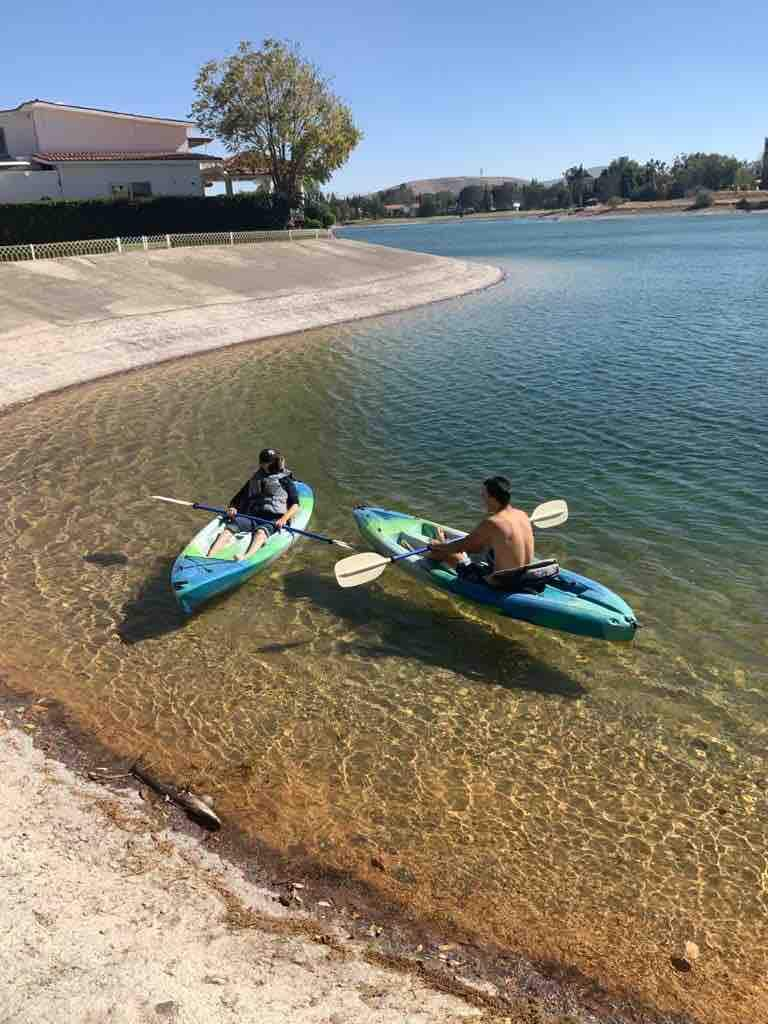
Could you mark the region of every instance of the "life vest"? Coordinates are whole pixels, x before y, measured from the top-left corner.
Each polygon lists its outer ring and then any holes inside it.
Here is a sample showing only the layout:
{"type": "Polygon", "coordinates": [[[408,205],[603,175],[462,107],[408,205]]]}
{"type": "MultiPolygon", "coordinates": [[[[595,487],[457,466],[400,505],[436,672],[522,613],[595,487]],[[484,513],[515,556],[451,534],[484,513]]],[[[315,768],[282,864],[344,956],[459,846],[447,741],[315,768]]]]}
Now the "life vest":
{"type": "Polygon", "coordinates": [[[265,474],[259,469],[250,482],[248,502],[248,513],[256,515],[263,513],[273,514],[277,516],[285,515],[288,508],[288,494],[282,482],[293,475],[287,470],[276,474],[265,474]]]}

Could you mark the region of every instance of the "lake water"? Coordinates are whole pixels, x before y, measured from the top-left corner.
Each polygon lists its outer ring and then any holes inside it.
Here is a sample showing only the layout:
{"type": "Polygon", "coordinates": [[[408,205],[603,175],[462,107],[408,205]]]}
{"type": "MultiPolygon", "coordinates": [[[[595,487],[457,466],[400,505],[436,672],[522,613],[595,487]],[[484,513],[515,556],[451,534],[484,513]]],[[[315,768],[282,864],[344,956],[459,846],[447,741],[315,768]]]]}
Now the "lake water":
{"type": "Polygon", "coordinates": [[[564,960],[588,976],[703,1020],[758,1020],[766,1009],[768,663],[766,557],[768,322],[768,216],[474,222],[347,231],[349,237],[495,263],[508,275],[494,290],[407,313],[188,359],[45,399],[0,418],[0,580],[0,663],[13,683],[62,700],[82,726],[122,754],[142,752],[161,772],[194,782],[243,833],[366,880],[405,905],[534,956],[564,960]],[[565,527],[538,534],[538,550],[622,593],[643,625],[633,646],[616,646],[532,629],[424,590],[394,569],[366,589],[339,591],[325,546],[303,543],[268,573],[188,621],[177,612],[167,581],[170,562],[201,519],[146,499],[152,492],[224,504],[267,444],[280,446],[318,494],[314,528],[355,540],[351,508],[357,501],[409,509],[467,529],[479,516],[479,482],[493,471],[511,476],[520,506],[565,497],[572,513],[565,527]],[[668,962],[687,939],[700,945],[695,973],[677,975],[668,962]],[[371,867],[371,851],[384,851],[393,868],[385,874],[371,867]]]}

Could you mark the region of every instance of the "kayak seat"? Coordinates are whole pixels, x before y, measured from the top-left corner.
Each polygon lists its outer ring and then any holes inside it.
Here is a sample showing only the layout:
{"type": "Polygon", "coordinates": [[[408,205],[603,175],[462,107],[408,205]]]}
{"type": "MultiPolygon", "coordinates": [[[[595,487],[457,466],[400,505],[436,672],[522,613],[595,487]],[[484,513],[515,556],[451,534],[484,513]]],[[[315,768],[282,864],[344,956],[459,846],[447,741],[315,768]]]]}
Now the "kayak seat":
{"type": "Polygon", "coordinates": [[[547,559],[530,563],[518,569],[512,570],[499,570],[489,574],[485,579],[486,583],[493,588],[509,593],[517,592],[536,593],[542,593],[549,582],[559,575],[560,569],[558,562],[554,559],[547,559]]]}

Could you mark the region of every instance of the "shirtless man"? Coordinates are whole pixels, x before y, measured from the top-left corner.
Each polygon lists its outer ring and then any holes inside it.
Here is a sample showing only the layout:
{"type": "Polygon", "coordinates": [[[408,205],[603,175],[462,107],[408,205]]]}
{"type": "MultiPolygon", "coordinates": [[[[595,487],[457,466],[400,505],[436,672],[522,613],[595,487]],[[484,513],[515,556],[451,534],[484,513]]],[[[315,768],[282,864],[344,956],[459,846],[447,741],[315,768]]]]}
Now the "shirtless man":
{"type": "Polygon", "coordinates": [[[466,536],[450,542],[445,542],[444,538],[431,542],[427,557],[453,565],[461,575],[470,578],[483,579],[490,585],[494,585],[493,573],[503,571],[516,570],[532,562],[534,549],[533,533],[529,517],[525,512],[510,505],[512,483],[504,476],[493,476],[484,481],[482,495],[488,514],[475,529],[466,536]],[[477,564],[469,563],[466,556],[477,553],[489,551],[489,564],[487,568],[477,564]]]}

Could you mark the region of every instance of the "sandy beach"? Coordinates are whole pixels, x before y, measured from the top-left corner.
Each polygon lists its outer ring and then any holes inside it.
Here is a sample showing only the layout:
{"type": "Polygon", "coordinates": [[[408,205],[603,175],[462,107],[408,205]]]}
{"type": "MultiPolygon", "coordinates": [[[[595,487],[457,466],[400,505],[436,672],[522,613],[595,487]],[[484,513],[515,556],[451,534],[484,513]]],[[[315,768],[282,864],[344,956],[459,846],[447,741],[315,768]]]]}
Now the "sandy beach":
{"type": "Polygon", "coordinates": [[[1,923],[5,952],[0,969],[0,1019],[18,1024],[112,1021],[116,1024],[234,1022],[320,1024],[457,1022],[481,1019],[482,1009],[427,985],[417,977],[377,966],[364,943],[353,941],[339,924],[312,920],[296,903],[290,912],[282,907],[276,894],[245,881],[241,872],[194,839],[171,830],[162,804],[149,803],[146,791],[117,794],[84,779],[34,747],[32,737],[9,727],[2,714],[0,728],[3,774],[0,789],[0,847],[3,867],[1,923]]]}

